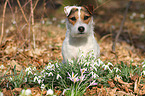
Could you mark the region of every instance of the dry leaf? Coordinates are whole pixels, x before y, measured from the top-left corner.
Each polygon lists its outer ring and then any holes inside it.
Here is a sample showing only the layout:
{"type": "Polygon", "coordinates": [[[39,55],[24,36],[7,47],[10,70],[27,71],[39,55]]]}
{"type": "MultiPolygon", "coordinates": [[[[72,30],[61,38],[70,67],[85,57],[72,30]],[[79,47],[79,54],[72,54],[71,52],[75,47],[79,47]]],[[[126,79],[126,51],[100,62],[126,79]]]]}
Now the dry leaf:
{"type": "Polygon", "coordinates": [[[113,79],[112,81],[107,81],[112,89],[113,87],[114,89],[115,85],[113,82],[113,79]]]}
{"type": "Polygon", "coordinates": [[[22,70],[22,66],[18,64],[15,60],[13,60],[9,62],[12,67],[14,68],[15,64],[16,66],[16,70],[21,71],[22,70]]]}
{"type": "Polygon", "coordinates": [[[129,88],[131,84],[132,85],[134,83],[127,83],[122,80],[118,77],[115,77],[114,79],[115,81],[125,85],[127,85],[125,86],[129,88]]]}
{"type": "Polygon", "coordinates": [[[138,93],[139,89],[138,88],[138,79],[136,79],[134,85],[134,93],[138,93]]]}

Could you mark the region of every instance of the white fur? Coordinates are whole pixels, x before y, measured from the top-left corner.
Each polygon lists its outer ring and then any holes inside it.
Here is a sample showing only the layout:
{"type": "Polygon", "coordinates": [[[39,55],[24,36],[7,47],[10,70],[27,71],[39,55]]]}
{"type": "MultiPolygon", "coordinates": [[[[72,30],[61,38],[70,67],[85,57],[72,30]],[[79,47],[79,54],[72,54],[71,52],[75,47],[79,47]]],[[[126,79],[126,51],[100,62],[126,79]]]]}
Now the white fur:
{"type": "Polygon", "coordinates": [[[66,20],[66,24],[67,30],[65,40],[63,42],[62,49],[63,63],[66,63],[68,59],[69,63],[72,59],[75,59],[81,56],[78,55],[81,55],[80,52],[84,52],[83,53],[85,57],[88,53],[88,52],[93,51],[96,58],[99,57],[100,53],[99,45],[98,45],[96,40],[95,40],[93,28],[93,17],[91,17],[91,19],[89,23],[87,24],[81,21],[80,15],[80,11],[81,7],[73,6],[68,6],[64,8],[64,10],[66,14],[67,15],[68,15],[72,8],[78,8],[78,14],[79,18],[75,24],[76,25],[74,25],[70,23],[69,22],[67,17],[66,20]],[[84,34],[77,34],[79,33],[78,28],[79,26],[83,26],[85,29],[84,34]]]}

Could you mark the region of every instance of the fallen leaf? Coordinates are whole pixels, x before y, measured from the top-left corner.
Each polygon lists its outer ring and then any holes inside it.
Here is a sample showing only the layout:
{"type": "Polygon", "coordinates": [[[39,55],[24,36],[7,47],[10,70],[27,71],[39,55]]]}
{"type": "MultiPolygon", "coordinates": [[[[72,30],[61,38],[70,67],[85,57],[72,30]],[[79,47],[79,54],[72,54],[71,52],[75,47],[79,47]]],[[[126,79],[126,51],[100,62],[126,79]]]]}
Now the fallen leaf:
{"type": "Polygon", "coordinates": [[[115,83],[114,85],[113,80],[109,81],[107,81],[112,89],[113,88],[115,87],[115,83]]]}
{"type": "Polygon", "coordinates": [[[21,71],[22,70],[22,66],[18,64],[15,60],[11,60],[13,61],[9,61],[9,62],[13,69],[16,64],[16,70],[21,71]]]}

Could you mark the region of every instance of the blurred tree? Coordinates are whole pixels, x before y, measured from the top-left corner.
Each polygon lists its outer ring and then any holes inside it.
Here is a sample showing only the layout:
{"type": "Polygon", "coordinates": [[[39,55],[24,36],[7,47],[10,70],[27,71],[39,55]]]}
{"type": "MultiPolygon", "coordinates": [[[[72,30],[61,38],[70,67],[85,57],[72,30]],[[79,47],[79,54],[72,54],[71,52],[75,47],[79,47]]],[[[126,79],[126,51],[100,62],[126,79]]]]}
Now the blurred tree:
{"type": "Polygon", "coordinates": [[[63,0],[63,4],[66,5],[81,5],[79,6],[85,5],[89,5],[90,4],[94,6],[95,8],[97,5],[97,0],[63,0]]]}

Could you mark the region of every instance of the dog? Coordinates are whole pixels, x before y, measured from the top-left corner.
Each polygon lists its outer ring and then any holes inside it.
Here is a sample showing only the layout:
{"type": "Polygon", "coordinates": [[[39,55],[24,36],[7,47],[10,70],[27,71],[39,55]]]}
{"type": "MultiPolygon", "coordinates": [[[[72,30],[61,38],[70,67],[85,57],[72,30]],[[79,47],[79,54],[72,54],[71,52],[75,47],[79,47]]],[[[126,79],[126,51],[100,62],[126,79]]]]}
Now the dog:
{"type": "Polygon", "coordinates": [[[93,6],[66,6],[65,8],[64,6],[64,11],[67,17],[66,20],[66,27],[67,29],[65,39],[63,42],[62,49],[63,63],[71,62],[74,58],[75,59],[79,58],[81,54],[80,53],[82,52],[85,58],[85,56],[92,50],[95,57],[96,58],[98,58],[100,55],[100,49],[98,44],[96,40],[95,41],[94,33],[94,29],[93,24],[94,26],[93,19],[93,15],[92,17],[93,11],[93,6]]]}

